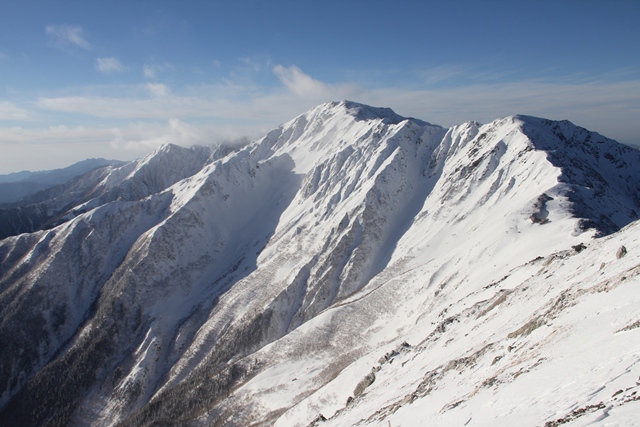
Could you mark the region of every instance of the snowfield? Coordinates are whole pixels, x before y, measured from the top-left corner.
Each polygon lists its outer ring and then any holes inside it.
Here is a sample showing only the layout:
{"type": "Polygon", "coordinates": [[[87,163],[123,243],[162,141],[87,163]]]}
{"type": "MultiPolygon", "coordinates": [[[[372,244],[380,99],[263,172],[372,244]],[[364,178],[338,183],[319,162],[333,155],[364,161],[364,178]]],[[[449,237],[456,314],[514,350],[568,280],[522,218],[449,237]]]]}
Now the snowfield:
{"type": "Polygon", "coordinates": [[[163,147],[144,160],[92,172],[74,190],[84,195],[63,207],[57,227],[0,239],[0,424],[7,425],[395,426],[479,426],[640,425],[640,222],[640,152],[569,123],[515,115],[483,125],[472,121],[449,129],[397,115],[392,110],[343,101],[320,105],[243,148],[163,147]]]}

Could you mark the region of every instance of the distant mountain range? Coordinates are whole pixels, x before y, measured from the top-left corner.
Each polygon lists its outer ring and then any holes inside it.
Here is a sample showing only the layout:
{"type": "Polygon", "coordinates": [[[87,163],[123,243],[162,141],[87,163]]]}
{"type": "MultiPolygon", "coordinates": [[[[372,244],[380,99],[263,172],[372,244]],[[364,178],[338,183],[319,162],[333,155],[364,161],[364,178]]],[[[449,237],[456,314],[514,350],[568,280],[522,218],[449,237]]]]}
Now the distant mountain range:
{"type": "Polygon", "coordinates": [[[59,169],[35,172],[25,171],[3,175],[0,175],[0,204],[14,203],[19,202],[22,204],[29,202],[21,200],[38,192],[60,184],[64,184],[74,178],[85,174],[88,172],[101,167],[110,166],[120,166],[126,163],[117,160],[95,159],[88,159],[77,163],[68,167],[59,169]]]}
{"type": "Polygon", "coordinates": [[[0,213],[0,425],[33,426],[100,425],[326,426],[513,425],[550,426],[606,423],[634,425],[640,403],[640,152],[570,123],[517,115],[482,125],[471,121],[448,129],[381,108],[346,101],[322,104],[243,147],[182,147],[166,144],[142,160],[100,166],[0,213]]]}

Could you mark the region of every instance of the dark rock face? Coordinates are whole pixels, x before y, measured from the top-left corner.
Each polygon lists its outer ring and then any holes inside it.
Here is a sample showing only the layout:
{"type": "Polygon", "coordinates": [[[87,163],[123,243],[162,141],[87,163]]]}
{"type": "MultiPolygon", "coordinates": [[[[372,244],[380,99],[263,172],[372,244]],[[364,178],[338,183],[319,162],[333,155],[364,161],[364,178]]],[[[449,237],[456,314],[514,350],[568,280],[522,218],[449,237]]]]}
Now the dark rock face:
{"type": "Polygon", "coordinates": [[[545,151],[550,162],[561,169],[562,173],[559,179],[559,184],[564,186],[562,190],[572,203],[572,210],[575,216],[582,219],[581,226],[583,230],[595,228],[600,236],[611,234],[638,218],[640,210],[640,184],[635,177],[636,173],[634,167],[640,160],[640,151],[616,142],[566,121],[555,121],[523,116],[516,116],[524,121],[523,132],[529,137],[536,149],[545,151]]]}

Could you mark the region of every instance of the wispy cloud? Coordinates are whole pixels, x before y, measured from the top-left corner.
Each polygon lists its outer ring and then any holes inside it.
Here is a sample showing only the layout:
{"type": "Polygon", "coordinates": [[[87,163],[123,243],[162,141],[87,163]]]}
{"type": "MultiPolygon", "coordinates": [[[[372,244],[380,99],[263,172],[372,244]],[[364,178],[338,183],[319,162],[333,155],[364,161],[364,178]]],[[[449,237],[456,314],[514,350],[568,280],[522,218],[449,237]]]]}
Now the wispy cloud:
{"type": "Polygon", "coordinates": [[[276,65],[273,69],[274,74],[278,77],[282,84],[286,86],[290,90],[297,95],[302,96],[310,96],[315,97],[324,95],[331,92],[330,86],[317,80],[306,74],[296,66],[285,67],[281,65],[276,65]]]}
{"type": "Polygon", "coordinates": [[[253,56],[244,56],[239,59],[242,65],[236,69],[239,71],[250,72],[256,73],[266,68],[271,68],[272,64],[270,59],[264,57],[259,55],[255,55],[253,56]]]}
{"type": "Polygon", "coordinates": [[[162,122],[139,122],[131,124],[124,128],[115,128],[111,130],[112,136],[110,146],[116,150],[139,151],[143,149],[154,149],[163,144],[170,143],[184,146],[201,145],[207,145],[238,136],[212,126],[195,125],[182,120],[173,118],[162,122]]]}
{"type": "Polygon", "coordinates": [[[93,157],[114,158],[122,160],[130,160],[144,156],[162,144],[171,143],[187,146],[240,141],[246,143],[248,138],[254,139],[262,135],[255,133],[248,133],[228,124],[215,126],[190,123],[179,119],[171,119],[163,121],[141,121],[119,126],[53,126],[41,128],[15,127],[3,128],[0,134],[0,147],[2,151],[2,162],[0,162],[0,174],[21,170],[41,170],[67,166],[74,162],[93,157]]]}
{"type": "Polygon", "coordinates": [[[387,88],[369,91],[361,98],[362,102],[393,107],[399,114],[416,117],[446,126],[450,126],[470,120],[476,120],[484,123],[513,114],[527,114],[556,120],[567,119],[576,124],[626,143],[640,144],[640,129],[635,118],[640,117],[640,81],[628,81],[618,82],[602,81],[579,84],[565,82],[557,83],[530,80],[506,83],[478,84],[434,90],[420,90],[410,91],[387,88]]]}
{"type": "Polygon", "coordinates": [[[275,87],[266,87],[242,75],[237,80],[227,79],[217,84],[203,85],[181,89],[154,82],[122,87],[85,88],[68,96],[44,97],[27,104],[34,110],[29,112],[9,102],[0,103],[0,116],[8,120],[27,119],[30,115],[47,116],[52,123],[60,113],[66,120],[70,115],[83,116],[84,128],[2,129],[0,136],[0,150],[5,158],[4,144],[20,141],[42,141],[43,153],[55,157],[57,143],[77,141],[92,147],[103,157],[126,158],[147,152],[163,142],[172,142],[184,145],[215,142],[243,137],[257,138],[284,122],[325,101],[347,99],[377,106],[390,107],[401,115],[414,117],[445,126],[449,126],[473,120],[485,123],[511,114],[526,114],[554,119],[568,119],[576,124],[626,143],[640,144],[640,80],[617,81],[568,79],[552,81],[528,80],[503,83],[482,79],[466,84],[431,87],[427,84],[417,89],[378,86],[364,88],[353,82],[327,83],[306,74],[299,67],[277,65],[270,69],[281,83],[275,87]]]}
{"type": "Polygon", "coordinates": [[[91,45],[85,38],[83,29],[79,26],[63,24],[64,25],[46,25],[45,32],[49,37],[56,47],[76,46],[87,50],[91,49],[91,45]]]}
{"type": "Polygon", "coordinates": [[[0,101],[0,120],[13,121],[21,121],[30,119],[30,113],[26,110],[17,106],[16,104],[10,102],[4,101],[0,101]]]}
{"type": "Polygon", "coordinates": [[[154,80],[158,78],[159,74],[160,74],[166,71],[174,69],[173,65],[167,63],[162,64],[145,64],[143,67],[143,74],[146,78],[154,80]]]}
{"type": "Polygon", "coordinates": [[[313,78],[294,65],[287,67],[281,65],[277,65],[271,70],[278,78],[287,91],[279,95],[290,98],[293,104],[304,105],[315,105],[322,102],[335,100],[350,99],[358,99],[366,92],[360,85],[350,82],[335,84],[328,84],[313,78]]]}
{"type": "Polygon", "coordinates": [[[110,129],[104,129],[96,127],[84,126],[75,126],[75,127],[59,125],[40,128],[18,127],[11,127],[3,128],[0,138],[0,143],[4,146],[18,145],[23,147],[27,146],[42,145],[50,145],[62,143],[67,144],[76,144],[81,145],[87,142],[91,145],[96,141],[102,140],[107,141],[112,137],[112,133],[110,129]]]}
{"type": "Polygon", "coordinates": [[[9,59],[9,57],[6,53],[0,52],[0,61],[5,61],[9,59]]]}
{"type": "Polygon", "coordinates": [[[0,162],[0,174],[24,170],[44,170],[68,166],[77,161],[95,157],[112,158],[128,160],[142,156],[150,152],[149,147],[141,146],[139,150],[132,149],[126,152],[117,151],[110,143],[114,137],[113,129],[88,126],[53,126],[40,128],[17,127],[3,128],[0,134],[0,146],[2,153],[2,162],[0,162]]]}
{"type": "Polygon", "coordinates": [[[175,94],[165,85],[153,83],[128,92],[140,94],[136,96],[109,97],[101,96],[73,96],[39,99],[36,104],[42,108],[61,112],[88,115],[103,119],[152,120],[168,120],[174,118],[183,120],[202,119],[240,123],[250,129],[266,126],[274,126],[295,116],[320,103],[331,100],[350,99],[374,105],[392,107],[400,114],[419,118],[446,126],[473,120],[484,122],[516,113],[535,115],[556,119],[568,119],[576,123],[624,141],[639,140],[640,130],[632,125],[640,114],[640,83],[636,80],[618,82],[602,81],[581,83],[566,81],[543,81],[529,80],[505,83],[479,83],[430,89],[413,89],[384,87],[363,88],[354,83],[329,84],[313,78],[295,66],[285,67],[277,64],[272,71],[280,79],[282,87],[266,88],[253,83],[226,81],[222,84],[201,86],[188,93],[175,94]]]}
{"type": "Polygon", "coordinates": [[[170,90],[166,85],[158,83],[149,83],[148,82],[147,87],[150,93],[155,97],[166,97],[170,94],[170,90]]]}
{"type": "Polygon", "coordinates": [[[227,80],[215,85],[203,85],[175,94],[164,84],[152,83],[130,88],[123,96],[107,96],[103,94],[94,96],[78,95],[58,97],[44,97],[37,100],[37,106],[44,109],[61,112],[88,115],[103,119],[154,120],[167,120],[172,118],[187,119],[209,119],[217,121],[230,121],[254,128],[268,123],[273,127],[284,121],[289,119],[320,103],[337,99],[357,99],[362,91],[356,84],[332,85],[314,81],[302,72],[294,72],[290,79],[287,75],[285,79],[288,85],[272,88],[261,87],[253,82],[245,82],[239,83],[227,80]]]}
{"type": "Polygon", "coordinates": [[[517,74],[514,70],[510,70],[490,64],[479,64],[475,65],[465,64],[449,64],[435,66],[415,71],[414,72],[418,79],[417,81],[430,88],[439,88],[482,83],[483,84],[489,84],[508,81],[517,74]]]}
{"type": "Polygon", "coordinates": [[[126,67],[115,57],[107,57],[103,58],[96,58],[96,68],[102,73],[109,74],[107,73],[121,72],[125,71],[126,67]]]}

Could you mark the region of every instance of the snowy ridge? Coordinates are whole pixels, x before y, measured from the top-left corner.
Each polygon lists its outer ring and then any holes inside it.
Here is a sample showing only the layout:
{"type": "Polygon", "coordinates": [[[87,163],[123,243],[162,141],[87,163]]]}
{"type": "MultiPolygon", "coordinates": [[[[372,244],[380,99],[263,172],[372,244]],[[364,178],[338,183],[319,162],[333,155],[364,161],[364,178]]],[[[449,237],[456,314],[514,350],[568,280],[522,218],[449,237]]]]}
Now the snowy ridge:
{"type": "Polygon", "coordinates": [[[638,150],[619,144],[614,141],[576,126],[567,121],[557,122],[529,117],[518,117],[524,132],[528,134],[534,143],[535,147],[548,153],[548,161],[562,168],[563,175],[559,179],[558,191],[563,192],[573,203],[576,216],[589,219],[581,224],[582,229],[595,227],[602,233],[607,234],[616,231],[638,217],[637,207],[640,184],[637,179],[634,165],[638,158],[638,150]]]}
{"type": "Polygon", "coordinates": [[[637,228],[635,223],[640,207],[640,153],[568,123],[514,115],[485,125],[470,122],[447,129],[381,109],[346,101],[323,104],[270,132],[262,139],[234,151],[165,146],[147,158],[92,178],[94,192],[57,228],[0,240],[0,339],[11,344],[0,348],[1,421],[18,420],[25,425],[147,425],[164,422],[210,425],[309,425],[321,413],[330,425],[411,425],[428,420],[439,425],[509,425],[525,416],[533,426],[560,419],[575,410],[601,415],[604,409],[624,420],[632,402],[632,375],[638,376],[638,347],[621,347],[621,335],[637,334],[635,300],[637,228]],[[539,385],[571,364],[587,369],[610,366],[601,378],[580,377],[543,392],[546,397],[523,405],[529,380],[539,385]],[[561,338],[594,345],[610,344],[627,365],[620,371],[607,351],[584,359],[569,346],[560,354],[561,338]],[[593,307],[604,300],[612,309],[601,314],[626,330],[608,335],[604,328],[578,326],[577,319],[594,318],[593,307]],[[628,384],[615,403],[595,383],[628,384]],[[572,390],[575,406],[569,403],[563,389],[572,390]],[[486,405],[491,392],[501,407],[486,405]],[[624,245],[628,253],[616,258],[615,251],[624,245]],[[616,235],[593,240],[622,228],[616,235]]]}
{"type": "Polygon", "coordinates": [[[107,166],[121,166],[124,162],[114,160],[98,159],[87,159],[62,169],[36,172],[23,171],[6,175],[0,175],[0,206],[6,208],[16,204],[21,205],[25,204],[25,199],[38,199],[38,193],[42,191],[67,182],[76,177],[82,176],[92,170],[107,166]]]}
{"type": "Polygon", "coordinates": [[[185,148],[170,144],[166,144],[145,158],[122,165],[118,164],[100,168],[80,176],[64,184],[36,194],[10,209],[0,209],[0,219],[3,223],[0,227],[0,238],[51,228],[70,220],[80,214],[97,207],[116,200],[138,200],[163,190],[178,181],[192,175],[201,169],[211,158],[225,154],[228,150],[223,147],[201,147],[185,148]]]}

